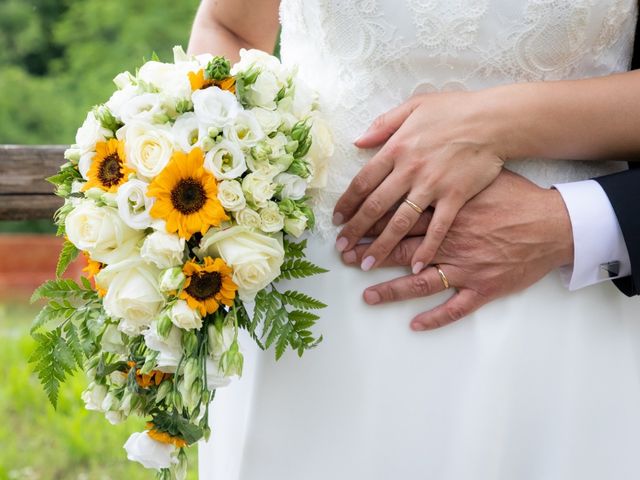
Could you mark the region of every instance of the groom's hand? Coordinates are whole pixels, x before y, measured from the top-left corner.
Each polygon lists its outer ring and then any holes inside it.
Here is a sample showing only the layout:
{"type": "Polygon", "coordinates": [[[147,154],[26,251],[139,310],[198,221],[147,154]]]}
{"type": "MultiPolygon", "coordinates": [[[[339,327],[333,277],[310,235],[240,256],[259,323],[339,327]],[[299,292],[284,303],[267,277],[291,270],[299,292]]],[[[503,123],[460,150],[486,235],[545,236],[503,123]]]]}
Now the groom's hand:
{"type": "MultiPolygon", "coordinates": [[[[556,190],[543,189],[518,175],[505,170],[491,186],[472,199],[462,208],[434,259],[457,292],[446,302],[415,317],[410,324],[414,330],[425,330],[440,327],[465,317],[483,305],[501,296],[527,288],[555,268],[573,263],[573,241],[570,220],[561,196],[556,190]]],[[[444,284],[436,268],[431,265],[417,275],[408,275],[370,287],[364,293],[364,300],[371,305],[431,295],[444,290],[444,284]]],[[[422,236],[406,237],[395,249],[383,265],[389,266],[409,265],[414,252],[422,242],[422,236]]],[[[344,263],[358,266],[368,246],[361,245],[342,254],[344,263]]],[[[428,225],[430,215],[425,213],[410,235],[423,235],[428,225]]],[[[370,233],[374,236],[384,229],[384,218],[370,233]]]]}

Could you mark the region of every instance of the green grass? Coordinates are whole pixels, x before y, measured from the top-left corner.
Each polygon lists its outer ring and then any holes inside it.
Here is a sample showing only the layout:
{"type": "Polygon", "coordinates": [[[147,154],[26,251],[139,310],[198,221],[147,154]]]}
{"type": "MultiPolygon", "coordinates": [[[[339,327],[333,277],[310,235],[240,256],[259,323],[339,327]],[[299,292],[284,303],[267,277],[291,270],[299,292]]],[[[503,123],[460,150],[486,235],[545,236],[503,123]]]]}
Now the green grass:
{"type": "MultiPolygon", "coordinates": [[[[53,409],[27,362],[33,347],[33,342],[28,334],[29,326],[35,312],[33,308],[16,303],[0,304],[0,364],[3,371],[0,376],[0,480],[154,480],[154,472],[127,460],[122,446],[131,432],[144,430],[144,420],[132,418],[120,425],[111,426],[101,413],[86,411],[80,396],[87,383],[81,372],[61,387],[58,410],[53,409]]],[[[190,463],[189,480],[197,480],[197,448],[193,447],[189,449],[190,463]]]]}

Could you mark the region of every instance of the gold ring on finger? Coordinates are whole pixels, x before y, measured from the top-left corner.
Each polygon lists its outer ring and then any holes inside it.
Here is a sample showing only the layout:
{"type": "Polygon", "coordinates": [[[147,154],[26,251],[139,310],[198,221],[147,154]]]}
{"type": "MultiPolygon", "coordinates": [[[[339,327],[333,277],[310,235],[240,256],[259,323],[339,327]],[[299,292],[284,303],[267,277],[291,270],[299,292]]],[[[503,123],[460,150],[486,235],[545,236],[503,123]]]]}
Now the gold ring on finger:
{"type": "Polygon", "coordinates": [[[451,286],[449,281],[447,277],[441,268],[439,264],[434,264],[434,269],[435,267],[439,275],[445,289],[445,290],[450,288],[451,286]]]}
{"type": "Polygon", "coordinates": [[[418,205],[407,198],[406,198],[402,201],[405,203],[409,206],[420,215],[423,214],[424,210],[419,206],[418,205]]]}

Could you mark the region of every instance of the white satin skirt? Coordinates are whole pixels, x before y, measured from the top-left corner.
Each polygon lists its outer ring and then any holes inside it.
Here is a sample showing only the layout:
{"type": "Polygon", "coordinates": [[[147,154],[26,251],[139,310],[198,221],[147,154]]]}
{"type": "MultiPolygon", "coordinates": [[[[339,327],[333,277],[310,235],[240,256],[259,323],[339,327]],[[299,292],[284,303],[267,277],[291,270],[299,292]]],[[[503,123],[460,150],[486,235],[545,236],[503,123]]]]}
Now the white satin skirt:
{"type": "Polygon", "coordinates": [[[400,269],[383,269],[367,273],[343,265],[330,242],[311,238],[308,256],[331,272],[298,282],[294,286],[328,303],[316,330],[325,337],[321,345],[300,358],[291,351],[276,363],[273,352],[260,352],[245,338],[245,372],[243,378],[218,391],[212,407],[210,441],[199,448],[200,478],[208,480],[413,480],[640,479],[640,303],[621,295],[610,282],[569,293],[555,271],[524,292],[493,302],[466,319],[436,331],[417,333],[408,329],[411,317],[443,301],[451,293],[382,306],[366,306],[361,293],[369,285],[407,273],[400,269]]]}

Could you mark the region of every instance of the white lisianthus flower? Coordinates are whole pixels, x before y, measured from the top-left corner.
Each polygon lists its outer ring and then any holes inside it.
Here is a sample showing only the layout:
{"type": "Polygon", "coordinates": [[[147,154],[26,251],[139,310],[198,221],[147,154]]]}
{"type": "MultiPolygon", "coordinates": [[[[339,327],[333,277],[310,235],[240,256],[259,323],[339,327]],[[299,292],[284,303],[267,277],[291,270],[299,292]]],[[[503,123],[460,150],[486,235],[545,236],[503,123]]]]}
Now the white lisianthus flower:
{"type": "Polygon", "coordinates": [[[87,151],[81,155],[78,161],[78,169],[82,177],[86,180],[88,180],[88,173],[94,158],[96,155],[96,151],[87,151]]]}
{"type": "Polygon", "coordinates": [[[248,148],[254,146],[265,137],[265,135],[256,117],[249,111],[240,111],[233,122],[223,128],[224,135],[232,142],[239,145],[244,148],[248,148]]]}
{"type": "Polygon", "coordinates": [[[131,122],[119,130],[117,134],[119,139],[124,139],[127,164],[135,170],[138,176],[148,181],[152,180],[161,172],[171,159],[174,151],[174,142],[169,127],[141,122],[131,122]]]}
{"type": "Polygon", "coordinates": [[[85,409],[92,411],[103,411],[102,406],[104,400],[108,392],[107,387],[103,385],[92,382],[88,387],[82,394],[81,397],[85,404],[85,409]]]}
{"type": "Polygon", "coordinates": [[[173,445],[160,442],[153,439],[148,435],[148,431],[133,433],[126,442],[123,447],[126,451],[129,460],[141,463],[145,468],[152,469],[166,469],[178,463],[177,453],[178,449],[173,445]]]}
{"type": "Polygon", "coordinates": [[[274,110],[276,107],[276,101],[278,94],[284,85],[272,71],[262,71],[257,77],[254,83],[251,84],[245,88],[244,97],[249,105],[274,110]]]}
{"type": "Polygon", "coordinates": [[[120,424],[126,420],[126,417],[123,412],[115,410],[113,410],[105,412],[105,417],[109,422],[109,423],[113,425],[117,425],[120,424]]]}
{"type": "Polygon", "coordinates": [[[164,292],[169,292],[177,290],[181,287],[186,279],[181,266],[165,269],[160,278],[160,290],[164,292]]]}
{"type": "Polygon", "coordinates": [[[252,106],[257,106],[273,110],[276,106],[276,98],[280,90],[287,85],[289,73],[277,58],[262,51],[254,49],[248,50],[240,49],[240,61],[233,66],[231,73],[235,76],[251,70],[257,70],[259,73],[254,82],[246,87],[245,92],[245,100],[252,106]]]}
{"type": "Polygon", "coordinates": [[[206,153],[204,161],[204,168],[213,174],[217,180],[228,180],[240,177],[246,171],[247,167],[244,155],[238,145],[228,140],[222,140],[206,153]]]}
{"type": "Polygon", "coordinates": [[[131,86],[135,86],[137,82],[134,76],[130,72],[126,71],[120,73],[114,77],[113,81],[119,90],[125,89],[127,87],[131,86]]]}
{"type": "Polygon", "coordinates": [[[229,350],[235,338],[235,327],[231,322],[227,322],[219,331],[214,324],[210,324],[208,328],[208,334],[209,354],[215,359],[220,359],[225,352],[229,350]]]}
{"type": "Polygon", "coordinates": [[[139,94],[138,86],[130,85],[120,90],[116,90],[105,104],[105,105],[112,113],[117,118],[122,118],[124,106],[130,102],[139,94]]]}
{"type": "Polygon", "coordinates": [[[168,312],[172,322],[177,327],[186,330],[198,329],[202,327],[202,319],[198,311],[190,308],[186,301],[182,300],[177,300],[168,312]]]}
{"type": "Polygon", "coordinates": [[[216,359],[207,358],[206,362],[207,378],[207,387],[211,390],[227,386],[231,382],[231,378],[225,375],[224,371],[220,367],[220,361],[216,359]]]}
{"type": "Polygon", "coordinates": [[[188,99],[191,94],[191,87],[187,73],[198,69],[197,62],[181,62],[180,64],[168,63],[164,63],[156,61],[148,61],[138,70],[138,79],[148,84],[152,85],[166,95],[174,99],[188,99]]]}
{"type": "Polygon", "coordinates": [[[193,112],[187,112],[178,117],[173,126],[172,131],[176,146],[181,150],[186,153],[190,152],[194,147],[201,146],[202,137],[200,133],[200,125],[197,118],[193,112]]]}
{"type": "Polygon", "coordinates": [[[201,246],[196,253],[202,258],[208,255],[214,257],[220,256],[233,270],[233,280],[238,287],[238,293],[241,300],[246,301],[252,301],[258,291],[263,289],[280,275],[280,268],[284,260],[284,252],[281,236],[275,237],[262,234],[241,226],[235,226],[218,232],[211,230],[201,239],[201,246]]]}
{"type": "Polygon", "coordinates": [[[285,232],[298,238],[303,234],[307,227],[308,223],[308,219],[301,211],[296,211],[292,215],[285,218],[284,224],[283,228],[285,232]]]}
{"type": "Polygon", "coordinates": [[[95,151],[95,146],[97,142],[103,142],[107,139],[113,137],[113,133],[109,130],[102,127],[101,123],[96,118],[93,112],[89,112],[82,126],[77,131],[75,139],[75,143],[80,150],[84,153],[85,152],[95,151]]]}
{"type": "Polygon", "coordinates": [[[116,264],[107,266],[96,275],[96,280],[101,287],[107,290],[103,303],[106,312],[113,318],[121,319],[119,329],[127,335],[132,336],[140,334],[142,330],[150,325],[164,304],[164,298],[159,289],[158,280],[159,272],[157,268],[142,261],[140,257],[135,256],[116,264]]]}
{"type": "Polygon", "coordinates": [[[260,210],[260,214],[261,222],[260,229],[267,233],[273,233],[281,231],[284,226],[284,217],[280,211],[277,204],[274,202],[268,202],[267,206],[260,210]]]}
{"type": "Polygon", "coordinates": [[[168,120],[168,116],[164,109],[165,99],[158,93],[144,93],[134,96],[127,100],[122,102],[119,109],[120,117],[123,123],[127,125],[134,121],[138,121],[146,123],[162,124],[168,120]]]}
{"type": "Polygon", "coordinates": [[[270,150],[269,158],[272,165],[280,172],[286,171],[290,166],[294,159],[292,154],[286,151],[290,141],[283,133],[279,132],[272,138],[266,138],[266,144],[270,150]]]}
{"type": "Polygon", "coordinates": [[[157,364],[156,368],[161,371],[167,373],[175,373],[177,367],[182,357],[182,334],[180,329],[176,328],[171,328],[167,338],[162,338],[157,331],[157,323],[154,322],[151,327],[143,332],[146,346],[150,349],[159,352],[159,354],[156,360],[157,364]]]}
{"type": "Polygon", "coordinates": [[[154,202],[153,198],[146,196],[148,183],[142,181],[137,179],[130,179],[118,188],[116,199],[119,214],[123,221],[130,227],[139,230],[143,230],[147,228],[151,225],[152,219],[149,212],[154,202]]]}
{"type": "Polygon", "coordinates": [[[181,238],[177,235],[160,230],[156,230],[145,238],[140,251],[141,257],[146,261],[152,263],[161,269],[165,269],[183,264],[186,243],[184,238],[181,238]]]}
{"type": "Polygon", "coordinates": [[[334,153],[334,145],[331,132],[326,122],[318,116],[313,119],[310,131],[312,142],[306,158],[309,160],[312,177],[308,187],[312,188],[323,188],[327,185],[328,171],[328,160],[334,153]]]}
{"type": "Polygon", "coordinates": [[[262,221],[259,213],[254,210],[250,208],[245,208],[235,214],[235,218],[237,223],[242,226],[249,228],[256,229],[260,229],[262,221]]]}
{"type": "Polygon", "coordinates": [[[218,185],[218,192],[217,196],[224,209],[229,212],[237,212],[245,208],[246,202],[242,189],[242,185],[236,180],[223,180],[218,185]]]}
{"type": "Polygon", "coordinates": [[[101,346],[103,351],[113,353],[119,354],[123,354],[127,351],[122,339],[121,333],[114,324],[109,324],[103,333],[101,341],[101,346]]]}
{"type": "Polygon", "coordinates": [[[275,192],[275,185],[272,181],[271,177],[260,172],[253,172],[243,178],[242,183],[242,188],[248,201],[261,208],[265,207],[267,203],[273,196],[275,192]]]}
{"type": "Polygon", "coordinates": [[[289,198],[293,200],[298,200],[304,197],[308,186],[306,180],[296,175],[285,173],[281,173],[274,178],[274,181],[283,186],[280,195],[281,198],[289,198]]]}
{"type": "Polygon", "coordinates": [[[241,111],[241,107],[233,93],[215,87],[194,91],[192,97],[195,114],[201,124],[221,129],[226,125],[232,123],[237,115],[241,111]]]}
{"type": "Polygon", "coordinates": [[[124,386],[127,382],[128,377],[127,373],[117,370],[109,374],[109,379],[112,385],[119,386],[124,386]]]}
{"type": "Polygon", "coordinates": [[[119,262],[128,258],[134,251],[142,233],[125,225],[114,208],[108,207],[99,207],[90,200],[82,200],[67,216],[65,220],[65,226],[67,237],[78,249],[87,251],[92,259],[107,264],[119,262]]]}
{"type": "Polygon", "coordinates": [[[278,130],[282,122],[281,116],[277,110],[270,110],[258,107],[254,107],[249,111],[253,114],[262,128],[265,134],[268,135],[278,130]]]}

